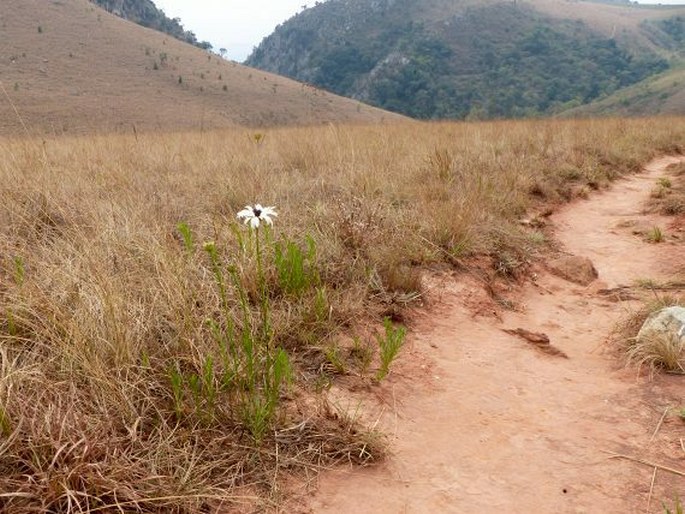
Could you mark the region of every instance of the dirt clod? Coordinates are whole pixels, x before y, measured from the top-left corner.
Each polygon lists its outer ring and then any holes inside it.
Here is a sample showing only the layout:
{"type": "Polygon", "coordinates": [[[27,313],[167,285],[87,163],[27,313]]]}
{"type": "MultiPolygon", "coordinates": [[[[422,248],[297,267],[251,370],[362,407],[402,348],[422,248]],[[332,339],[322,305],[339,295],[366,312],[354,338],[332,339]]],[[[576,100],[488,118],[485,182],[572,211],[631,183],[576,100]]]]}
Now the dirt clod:
{"type": "Polygon", "coordinates": [[[562,351],[552,345],[549,338],[546,334],[533,332],[520,328],[515,329],[503,329],[504,332],[513,335],[517,336],[527,341],[543,352],[550,355],[568,358],[568,356],[562,351]]]}
{"type": "Polygon", "coordinates": [[[598,278],[598,273],[590,259],[586,257],[571,255],[561,257],[548,263],[548,267],[551,272],[567,280],[584,286],[588,285],[598,278]]]}

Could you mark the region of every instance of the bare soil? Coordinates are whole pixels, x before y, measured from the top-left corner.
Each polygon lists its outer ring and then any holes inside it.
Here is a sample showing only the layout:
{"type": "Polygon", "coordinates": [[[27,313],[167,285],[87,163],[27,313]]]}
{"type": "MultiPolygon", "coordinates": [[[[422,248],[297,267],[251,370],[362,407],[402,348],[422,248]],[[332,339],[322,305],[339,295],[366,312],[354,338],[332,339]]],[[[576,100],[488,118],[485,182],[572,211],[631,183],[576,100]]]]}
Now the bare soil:
{"type": "Polygon", "coordinates": [[[467,275],[441,278],[433,287],[434,306],[414,321],[411,336],[391,377],[378,388],[376,397],[360,400],[332,391],[347,408],[360,410],[389,435],[392,455],[383,465],[365,469],[346,468],[323,473],[305,511],[320,513],[472,513],[477,512],[556,513],[663,512],[662,501],[671,502],[676,494],[685,495],[685,478],[643,463],[613,456],[612,452],[685,471],[685,424],[666,408],[681,407],[684,377],[660,375],[653,378],[624,367],[619,354],[607,340],[616,323],[641,305],[637,300],[622,301],[600,291],[631,284],[640,279],[667,280],[685,268],[682,235],[668,218],[645,212],[644,206],[657,179],[676,158],[662,158],[651,163],[642,174],[615,184],[612,189],[567,206],[551,217],[556,237],[565,253],[591,258],[600,277],[585,288],[537,268],[536,279],[520,289],[516,310],[499,311],[478,282],[467,275]],[[661,227],[667,241],[655,245],[630,229],[634,222],[661,227]],[[519,334],[544,334],[560,354],[545,352],[519,334]]]}

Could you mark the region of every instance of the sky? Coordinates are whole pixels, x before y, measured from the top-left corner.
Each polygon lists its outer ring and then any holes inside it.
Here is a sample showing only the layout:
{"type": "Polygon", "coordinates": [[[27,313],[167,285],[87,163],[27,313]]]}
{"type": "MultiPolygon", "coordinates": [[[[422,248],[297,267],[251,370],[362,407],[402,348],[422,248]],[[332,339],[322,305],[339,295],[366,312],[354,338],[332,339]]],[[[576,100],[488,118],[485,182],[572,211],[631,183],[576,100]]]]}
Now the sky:
{"type": "MultiPolygon", "coordinates": [[[[199,41],[209,41],[217,52],[222,48],[227,48],[227,58],[240,62],[244,61],[254,48],[281,23],[301,10],[303,5],[313,5],[315,0],[153,0],[157,7],[162,9],[171,18],[179,17],[185,29],[195,33],[199,41]]],[[[684,4],[685,0],[641,0],[642,4],[684,4]]]]}
{"type": "Polygon", "coordinates": [[[179,17],[185,29],[195,33],[199,41],[209,41],[217,53],[221,47],[227,49],[226,57],[239,62],[244,61],[254,47],[260,43],[262,39],[272,33],[276,26],[302,10],[304,4],[314,5],[314,0],[152,0],[170,18],[179,17]]]}

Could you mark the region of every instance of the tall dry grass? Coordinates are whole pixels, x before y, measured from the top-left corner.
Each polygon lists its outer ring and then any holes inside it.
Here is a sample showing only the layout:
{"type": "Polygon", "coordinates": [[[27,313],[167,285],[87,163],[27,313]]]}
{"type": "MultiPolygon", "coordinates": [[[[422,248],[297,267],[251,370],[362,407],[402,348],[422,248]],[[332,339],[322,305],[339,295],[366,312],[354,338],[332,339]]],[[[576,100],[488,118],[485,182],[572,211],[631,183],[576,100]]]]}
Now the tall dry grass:
{"type": "Polygon", "coordinates": [[[338,343],[361,323],[390,314],[420,291],[420,270],[435,263],[461,264],[473,256],[487,256],[495,269],[505,273],[531,258],[541,241],[516,222],[530,209],[567,200],[639,168],[653,156],[685,150],[685,119],[658,119],[417,124],[362,127],[335,126],[268,130],[261,139],[246,131],[0,141],[0,506],[7,512],[130,511],[153,512],[195,512],[223,508],[238,509],[242,503],[278,501],[280,477],[304,473],[343,460],[366,463],[383,455],[378,437],[329,406],[318,391],[337,372],[365,375],[368,359],[358,366],[359,344],[351,350],[338,343]],[[295,294],[280,283],[269,246],[264,257],[274,343],[289,352],[296,381],[283,391],[277,415],[270,421],[266,436],[257,445],[235,407],[234,394],[221,388],[221,353],[207,319],[240,324],[240,302],[235,289],[229,288],[229,314],[225,312],[208,257],[200,248],[203,242],[213,240],[223,262],[234,268],[249,301],[249,315],[258,318],[260,287],[253,257],[239,245],[246,232],[235,221],[235,212],[254,201],[277,206],[279,214],[273,233],[274,242],[290,242],[304,249],[311,238],[316,251],[306,271],[317,278],[295,294]],[[209,379],[217,392],[208,411],[205,384],[178,392],[172,382],[173,369],[190,380],[201,380],[208,360],[213,370],[209,379]],[[189,225],[198,250],[188,253],[178,223],[189,225]]]}

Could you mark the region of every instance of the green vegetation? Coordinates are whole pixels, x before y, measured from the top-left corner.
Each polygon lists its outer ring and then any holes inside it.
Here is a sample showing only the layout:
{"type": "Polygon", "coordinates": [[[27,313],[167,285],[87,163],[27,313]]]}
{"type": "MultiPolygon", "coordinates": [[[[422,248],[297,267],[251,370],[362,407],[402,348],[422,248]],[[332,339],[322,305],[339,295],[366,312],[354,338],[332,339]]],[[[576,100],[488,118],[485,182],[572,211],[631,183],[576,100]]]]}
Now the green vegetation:
{"type": "MultiPolygon", "coordinates": [[[[236,262],[223,257],[214,242],[205,243],[204,250],[208,254],[220,299],[220,319],[208,319],[208,325],[219,350],[218,355],[207,354],[201,361],[203,365],[199,374],[191,373],[185,380],[190,394],[184,395],[193,399],[195,413],[202,408],[200,419],[216,420],[216,393],[225,393],[224,405],[229,409],[237,411],[241,420],[257,443],[261,442],[277,411],[282,387],[292,380],[290,360],[284,349],[274,346],[269,295],[266,285],[263,249],[264,244],[272,245],[268,230],[250,232],[246,238],[237,228],[234,232],[243,251],[244,263],[236,262]],[[255,267],[257,272],[259,314],[255,317],[248,298],[249,286],[238,271],[240,266],[255,267]],[[238,320],[234,317],[229,291],[232,287],[240,305],[238,320]],[[215,369],[214,364],[217,360],[220,364],[215,369]]],[[[174,399],[174,409],[179,419],[183,416],[183,376],[178,370],[181,363],[177,363],[170,376],[174,399]]],[[[187,251],[192,251],[186,230],[179,226],[187,251]]]]}
{"type": "Polygon", "coordinates": [[[676,42],[681,45],[685,44],[685,16],[677,16],[659,21],[658,26],[676,42]]]}
{"type": "Polygon", "coordinates": [[[652,40],[661,46],[673,50],[680,50],[681,52],[685,50],[685,15],[674,16],[654,21],[645,22],[641,25],[650,35],[652,40]]]}
{"type": "MultiPolygon", "coordinates": [[[[648,48],[628,48],[619,40],[595,31],[581,20],[552,18],[530,6],[513,3],[463,3],[450,7],[428,0],[413,3],[403,0],[371,6],[363,3],[332,0],[301,13],[282,25],[256,49],[247,64],[305,81],[342,95],[366,101],[373,105],[421,119],[455,118],[465,119],[524,117],[554,114],[597,100],[667,69],[669,62],[648,48]],[[444,15],[437,20],[421,13],[422,4],[429,12],[431,7],[444,15]]],[[[682,36],[682,17],[675,17],[647,23],[649,32],[658,32],[666,41],[662,46],[673,49],[682,36]]]]}
{"type": "Polygon", "coordinates": [[[389,373],[389,369],[391,364],[397,356],[406,336],[406,329],[403,327],[394,327],[390,318],[384,320],[384,336],[377,336],[377,340],[380,350],[381,365],[375,378],[379,381],[383,380],[389,373]]]}

